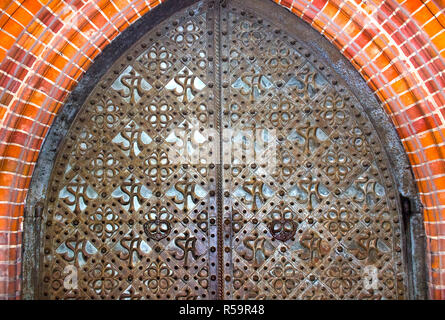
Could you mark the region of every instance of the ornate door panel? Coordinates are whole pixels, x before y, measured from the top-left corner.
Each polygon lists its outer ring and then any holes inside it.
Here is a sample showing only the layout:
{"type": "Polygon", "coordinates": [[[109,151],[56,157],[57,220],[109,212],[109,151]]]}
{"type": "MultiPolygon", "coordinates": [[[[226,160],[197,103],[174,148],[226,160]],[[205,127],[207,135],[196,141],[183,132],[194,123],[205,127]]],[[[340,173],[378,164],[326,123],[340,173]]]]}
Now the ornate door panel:
{"type": "Polygon", "coordinates": [[[229,263],[224,272],[224,297],[234,299],[308,299],[403,298],[405,294],[404,275],[400,245],[400,228],[393,184],[388,174],[383,151],[372,128],[359,108],[359,103],[351,93],[331,76],[328,67],[323,65],[294,37],[284,32],[276,22],[255,13],[259,11],[241,7],[234,0],[222,12],[222,31],[228,35],[222,42],[227,45],[222,52],[223,83],[223,126],[231,131],[232,150],[227,157],[231,164],[224,167],[224,200],[225,244],[224,261],[229,263]],[[380,280],[378,287],[373,282],[373,277],[380,280]]]}
{"type": "Polygon", "coordinates": [[[61,150],[53,175],[48,204],[42,278],[42,294],[44,298],[181,299],[215,297],[216,282],[210,282],[210,274],[216,273],[216,253],[210,249],[216,247],[215,166],[193,156],[196,150],[206,148],[206,152],[215,152],[200,129],[214,126],[215,120],[214,94],[211,85],[213,78],[213,66],[207,62],[213,59],[212,40],[207,31],[212,29],[211,16],[204,5],[200,3],[185,12],[180,12],[153,30],[114,65],[89,98],[76,120],[61,150]],[[61,277],[68,265],[76,267],[78,279],[77,289],[66,291],[61,277]]]}
{"type": "Polygon", "coordinates": [[[334,79],[329,67],[320,63],[296,36],[281,29],[278,20],[256,1],[229,1],[225,3],[201,1],[156,26],[112,66],[90,95],[75,120],[58,154],[47,195],[40,277],[40,297],[55,299],[360,299],[405,299],[407,282],[403,260],[399,206],[389,165],[379,139],[357,100],[341,79],[334,79]]]}

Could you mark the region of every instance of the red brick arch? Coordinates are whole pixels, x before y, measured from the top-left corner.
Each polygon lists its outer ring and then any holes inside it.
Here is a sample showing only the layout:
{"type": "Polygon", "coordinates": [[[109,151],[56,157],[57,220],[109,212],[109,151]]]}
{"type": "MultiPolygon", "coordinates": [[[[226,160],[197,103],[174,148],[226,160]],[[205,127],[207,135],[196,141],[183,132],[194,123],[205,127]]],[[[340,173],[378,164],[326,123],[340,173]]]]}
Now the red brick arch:
{"type": "MultiPolygon", "coordinates": [[[[0,0],[0,254],[0,299],[20,298],[20,276],[24,202],[37,158],[44,138],[64,100],[97,56],[114,38],[148,11],[165,1],[149,0],[0,0]]],[[[347,0],[275,0],[303,19],[330,40],[352,63],[374,91],[396,127],[413,169],[423,205],[428,248],[429,290],[432,299],[445,299],[445,97],[444,89],[445,53],[445,5],[443,0],[347,0]]]]}

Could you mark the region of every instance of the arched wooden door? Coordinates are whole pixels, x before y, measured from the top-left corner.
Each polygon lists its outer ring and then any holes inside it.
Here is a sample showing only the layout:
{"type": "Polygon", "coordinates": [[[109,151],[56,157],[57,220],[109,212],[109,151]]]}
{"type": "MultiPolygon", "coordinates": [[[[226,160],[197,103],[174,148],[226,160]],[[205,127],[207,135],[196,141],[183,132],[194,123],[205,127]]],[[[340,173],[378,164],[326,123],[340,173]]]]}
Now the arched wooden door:
{"type": "Polygon", "coordinates": [[[113,65],[86,100],[59,149],[43,206],[41,254],[38,297],[53,299],[344,299],[402,299],[408,297],[401,214],[397,191],[383,145],[357,99],[348,89],[347,83],[340,79],[303,44],[304,34],[290,31],[273,12],[274,4],[255,1],[200,1],[170,17],[150,31],[113,65]]]}

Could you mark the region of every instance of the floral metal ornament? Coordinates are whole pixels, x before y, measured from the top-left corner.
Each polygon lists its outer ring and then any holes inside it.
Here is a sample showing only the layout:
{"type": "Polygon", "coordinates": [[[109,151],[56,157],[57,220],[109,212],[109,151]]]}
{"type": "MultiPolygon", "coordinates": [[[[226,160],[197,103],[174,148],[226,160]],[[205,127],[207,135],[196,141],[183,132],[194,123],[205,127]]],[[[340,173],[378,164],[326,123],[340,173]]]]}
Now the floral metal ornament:
{"type": "Polygon", "coordinates": [[[173,285],[174,281],[174,274],[172,270],[168,266],[168,265],[163,262],[156,261],[151,263],[148,268],[144,271],[144,275],[147,279],[145,283],[149,289],[151,291],[156,294],[159,293],[163,294],[167,292],[169,288],[173,285]]]}
{"type": "Polygon", "coordinates": [[[298,225],[296,221],[295,213],[282,203],[281,205],[276,207],[275,209],[270,212],[268,226],[269,230],[274,238],[283,242],[288,240],[292,238],[295,234],[297,230],[298,225]]]}
{"type": "Polygon", "coordinates": [[[171,230],[171,226],[170,221],[173,215],[164,207],[158,208],[154,207],[148,212],[147,217],[148,221],[143,225],[145,234],[150,238],[154,240],[158,241],[168,236],[171,230]]]}

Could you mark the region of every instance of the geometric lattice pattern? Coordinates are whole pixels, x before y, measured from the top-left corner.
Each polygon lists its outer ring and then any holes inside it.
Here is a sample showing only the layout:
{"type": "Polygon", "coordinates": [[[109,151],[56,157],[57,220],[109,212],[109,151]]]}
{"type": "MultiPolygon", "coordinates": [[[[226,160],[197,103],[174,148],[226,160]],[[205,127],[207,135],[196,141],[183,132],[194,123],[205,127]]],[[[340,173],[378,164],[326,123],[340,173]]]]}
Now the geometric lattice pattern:
{"type": "MultiPolygon", "coordinates": [[[[231,84],[223,89],[223,125],[238,131],[275,129],[274,139],[276,164],[273,170],[266,168],[271,160],[263,161],[262,165],[247,163],[237,166],[226,166],[224,172],[224,193],[229,196],[224,198],[224,217],[227,226],[225,232],[231,236],[224,239],[226,247],[233,249],[225,253],[224,260],[231,263],[225,270],[225,299],[399,299],[405,297],[405,275],[401,245],[401,229],[395,192],[381,144],[355,98],[329,74],[328,67],[317,62],[317,57],[270,22],[248,12],[230,7],[222,10],[226,22],[220,27],[229,35],[223,42],[228,47],[222,55],[230,55],[230,63],[223,64],[223,82],[231,84]]],[[[232,156],[232,164],[243,163],[232,156]]]]}
{"type": "Polygon", "coordinates": [[[41,295],[45,298],[116,299],[207,299],[210,295],[211,252],[215,238],[210,239],[210,223],[216,219],[214,198],[209,195],[215,184],[215,171],[208,164],[191,162],[176,145],[184,143],[193,145],[193,139],[195,120],[203,126],[213,122],[214,113],[209,110],[213,94],[208,85],[207,24],[206,13],[197,9],[196,14],[176,15],[170,21],[159,26],[132,48],[109,72],[90,96],[70,131],[60,151],[52,179],[46,224],[41,295]],[[67,265],[74,265],[77,271],[78,287],[68,291],[63,284],[62,276],[67,265]]]}

